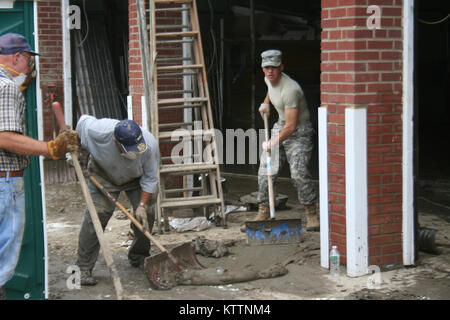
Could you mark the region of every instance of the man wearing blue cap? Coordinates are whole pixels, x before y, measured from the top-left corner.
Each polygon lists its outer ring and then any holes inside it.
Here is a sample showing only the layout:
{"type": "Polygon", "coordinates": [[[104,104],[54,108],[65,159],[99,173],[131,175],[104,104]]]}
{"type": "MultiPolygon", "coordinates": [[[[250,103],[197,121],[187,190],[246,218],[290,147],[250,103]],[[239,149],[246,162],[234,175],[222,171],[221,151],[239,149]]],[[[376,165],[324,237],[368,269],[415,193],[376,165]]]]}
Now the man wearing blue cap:
{"type": "MultiPolygon", "coordinates": [[[[274,185],[276,189],[276,181],[281,168],[286,161],[289,163],[292,181],[296,188],[299,202],[304,205],[306,213],[306,231],[319,231],[320,226],[318,214],[316,209],[317,195],[308,170],[308,166],[313,147],[312,140],[313,129],[310,120],[310,116],[305,97],[301,87],[297,82],[284,73],[284,65],[282,61],[282,53],[278,50],[267,50],[261,53],[262,61],[261,65],[268,91],[266,96],[259,109],[262,116],[270,113],[270,104],[274,106],[279,116],[271,131],[271,139],[263,144],[263,151],[272,150],[272,169],[274,185]]],[[[257,214],[251,221],[270,220],[268,192],[267,165],[265,151],[261,156],[261,160],[258,175],[258,195],[259,209],[257,214]]],[[[245,223],[241,227],[241,231],[245,232],[245,223]]]]}
{"type": "MultiPolygon", "coordinates": [[[[87,151],[90,155],[87,166],[89,173],[97,179],[103,186],[109,192],[117,199],[121,191],[125,192],[133,208],[134,215],[143,225],[150,233],[153,226],[154,218],[153,204],[155,203],[158,190],[158,170],[160,158],[159,148],[157,142],[151,133],[143,129],[133,120],[97,119],[92,116],[84,115],[79,119],[76,129],[80,136],[82,151],[87,151]]],[[[98,282],[91,275],[98,256],[100,247],[88,209],[86,209],[79,236],[77,264],[81,271],[81,285],[94,285],[98,282]]],[[[129,249],[128,258],[131,265],[135,267],[143,267],[145,257],[150,255],[150,242],[138,228],[131,224],[134,235],[134,239],[129,249]]],[[[115,205],[109,200],[89,181],[88,187],[104,230],[115,209],[115,205]]]]}
{"type": "Polygon", "coordinates": [[[13,277],[15,268],[18,262],[25,224],[24,182],[23,177],[24,171],[29,165],[28,155],[36,156],[41,155],[54,159],[60,159],[65,157],[66,152],[79,152],[79,141],[78,134],[72,130],[63,130],[56,139],[48,142],[41,141],[25,136],[25,126],[24,117],[26,106],[25,99],[19,88],[32,68],[34,55],[39,55],[33,51],[23,36],[15,33],[9,33],[0,36],[0,300],[5,299],[5,284],[13,277]]]}

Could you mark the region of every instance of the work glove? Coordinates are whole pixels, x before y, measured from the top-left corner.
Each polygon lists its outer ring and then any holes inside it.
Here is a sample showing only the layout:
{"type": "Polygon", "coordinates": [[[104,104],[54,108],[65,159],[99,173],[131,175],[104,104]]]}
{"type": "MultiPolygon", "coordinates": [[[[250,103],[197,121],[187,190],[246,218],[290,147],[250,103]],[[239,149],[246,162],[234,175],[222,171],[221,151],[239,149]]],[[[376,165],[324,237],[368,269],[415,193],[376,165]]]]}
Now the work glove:
{"type": "Polygon", "coordinates": [[[79,154],[80,150],[80,139],[77,131],[73,130],[64,130],[59,133],[55,140],[48,141],[48,149],[52,159],[56,160],[64,158],[67,152],[74,152],[79,154]]]}
{"type": "Polygon", "coordinates": [[[268,117],[270,114],[270,104],[268,104],[262,103],[259,108],[259,111],[262,117],[264,117],[264,113],[266,113],[268,117]]]}
{"type": "Polygon", "coordinates": [[[145,234],[145,232],[150,230],[149,227],[147,216],[147,212],[146,208],[142,206],[138,206],[135,213],[136,217],[136,218],[141,225],[143,226],[144,232],[145,234]]]}

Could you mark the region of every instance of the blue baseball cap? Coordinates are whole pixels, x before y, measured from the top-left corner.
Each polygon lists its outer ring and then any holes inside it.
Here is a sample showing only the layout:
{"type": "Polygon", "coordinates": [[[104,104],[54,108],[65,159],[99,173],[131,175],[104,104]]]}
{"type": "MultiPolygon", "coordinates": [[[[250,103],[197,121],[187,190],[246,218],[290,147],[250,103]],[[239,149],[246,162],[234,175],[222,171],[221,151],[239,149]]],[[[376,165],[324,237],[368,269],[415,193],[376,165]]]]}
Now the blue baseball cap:
{"type": "Polygon", "coordinates": [[[6,55],[10,54],[14,54],[20,52],[28,52],[32,55],[39,55],[38,53],[33,51],[31,47],[23,35],[18,34],[14,33],[7,33],[0,36],[0,54],[6,55]]]}
{"type": "Polygon", "coordinates": [[[132,120],[120,120],[116,125],[114,131],[114,135],[117,141],[119,142],[126,152],[135,152],[142,153],[147,149],[147,145],[142,133],[142,130],[136,122],[132,120]]]}

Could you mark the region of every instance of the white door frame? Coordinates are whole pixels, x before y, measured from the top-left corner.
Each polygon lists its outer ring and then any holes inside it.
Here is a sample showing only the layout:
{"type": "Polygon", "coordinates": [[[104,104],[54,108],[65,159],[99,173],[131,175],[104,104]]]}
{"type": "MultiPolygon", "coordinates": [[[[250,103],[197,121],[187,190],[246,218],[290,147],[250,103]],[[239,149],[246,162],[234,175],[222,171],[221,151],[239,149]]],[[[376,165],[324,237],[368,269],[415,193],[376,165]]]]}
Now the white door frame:
{"type": "Polygon", "coordinates": [[[402,208],[403,255],[403,265],[413,265],[415,264],[414,211],[414,120],[413,116],[414,110],[414,47],[414,0],[404,0],[403,3],[403,96],[403,161],[402,171],[403,179],[402,183],[403,191],[402,208]]]}

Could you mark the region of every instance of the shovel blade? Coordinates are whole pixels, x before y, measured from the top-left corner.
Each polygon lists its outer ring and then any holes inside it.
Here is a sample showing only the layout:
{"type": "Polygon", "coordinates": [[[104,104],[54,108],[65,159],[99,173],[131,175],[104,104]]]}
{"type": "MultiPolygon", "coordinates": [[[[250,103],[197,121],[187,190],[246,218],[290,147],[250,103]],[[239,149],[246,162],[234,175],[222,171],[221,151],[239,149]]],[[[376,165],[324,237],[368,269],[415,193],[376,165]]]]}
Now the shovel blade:
{"type": "Polygon", "coordinates": [[[278,220],[250,221],[246,221],[247,245],[253,245],[280,244],[297,243],[301,241],[302,229],[301,219],[282,219],[278,220]]]}
{"type": "Polygon", "coordinates": [[[200,269],[204,268],[196,257],[194,244],[188,242],[172,249],[170,253],[164,252],[146,258],[144,264],[144,271],[149,281],[152,288],[162,290],[167,290],[177,285],[177,274],[182,271],[188,269],[200,269]]]}

